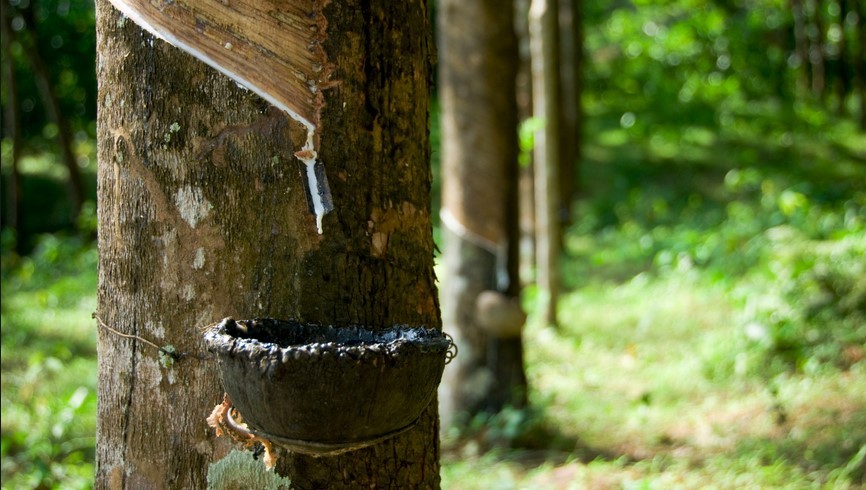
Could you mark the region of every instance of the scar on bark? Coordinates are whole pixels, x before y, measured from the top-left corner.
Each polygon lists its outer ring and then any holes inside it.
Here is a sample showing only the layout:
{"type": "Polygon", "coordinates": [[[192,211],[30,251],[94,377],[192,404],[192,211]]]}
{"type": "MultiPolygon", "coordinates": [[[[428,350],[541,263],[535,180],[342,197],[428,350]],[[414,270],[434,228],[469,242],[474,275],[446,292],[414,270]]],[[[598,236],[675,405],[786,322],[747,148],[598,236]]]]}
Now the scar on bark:
{"type": "Polygon", "coordinates": [[[238,2],[229,6],[219,2],[199,2],[195,0],[178,0],[158,5],[148,0],[110,0],[113,5],[142,28],[216,69],[257,94],[304,126],[307,133],[302,146],[295,156],[306,165],[306,178],[304,182],[311,211],[315,215],[318,233],[323,234],[322,217],[333,209],[332,197],[319,154],[322,133],[321,112],[325,104],[323,91],[339,83],[330,79],[334,69],[322,45],[327,38],[328,23],[322,11],[331,0],[311,0],[302,6],[288,5],[278,8],[253,2],[238,2]]]}

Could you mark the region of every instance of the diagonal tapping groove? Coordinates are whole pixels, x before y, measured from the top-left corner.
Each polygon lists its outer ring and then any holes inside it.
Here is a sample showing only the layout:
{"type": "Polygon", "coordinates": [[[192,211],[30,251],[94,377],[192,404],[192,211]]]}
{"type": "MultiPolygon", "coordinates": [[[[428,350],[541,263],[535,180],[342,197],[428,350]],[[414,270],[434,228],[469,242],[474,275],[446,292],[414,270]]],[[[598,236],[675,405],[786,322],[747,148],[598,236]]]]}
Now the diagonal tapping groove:
{"type": "Polygon", "coordinates": [[[179,0],[155,2],[148,0],[110,0],[113,5],[127,17],[152,34],[216,69],[286,113],[306,128],[307,136],[302,148],[294,154],[306,167],[305,185],[311,212],[315,215],[318,234],[323,234],[322,217],[334,209],[330,190],[322,162],[318,158],[319,140],[322,134],[320,113],[324,103],[323,90],[336,85],[330,79],[333,69],[322,46],[327,36],[327,21],[321,11],[330,0],[309,0],[305,2],[270,2],[266,4],[253,0],[237,0],[228,7],[227,2],[203,2],[191,0],[179,0]]]}

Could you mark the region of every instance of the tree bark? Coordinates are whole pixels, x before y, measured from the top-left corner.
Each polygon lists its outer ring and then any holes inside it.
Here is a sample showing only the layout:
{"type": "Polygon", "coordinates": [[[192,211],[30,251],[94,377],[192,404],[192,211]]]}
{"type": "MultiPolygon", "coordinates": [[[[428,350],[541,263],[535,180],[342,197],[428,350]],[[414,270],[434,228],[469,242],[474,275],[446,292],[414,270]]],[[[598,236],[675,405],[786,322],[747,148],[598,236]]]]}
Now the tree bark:
{"type": "Polygon", "coordinates": [[[541,318],[546,325],[557,325],[556,306],[559,286],[558,265],[560,236],[559,215],[561,198],[559,194],[559,143],[560,133],[558,112],[560,108],[560,87],[558,67],[558,42],[557,0],[532,0],[530,11],[530,28],[533,81],[533,106],[536,118],[544,122],[543,128],[536,132],[534,155],[536,219],[536,280],[539,289],[541,318]]]}
{"type": "MultiPolygon", "coordinates": [[[[214,362],[203,350],[200,328],[225,316],[286,318],[338,326],[358,324],[376,329],[398,324],[441,326],[434,282],[427,119],[429,75],[429,39],[425,3],[376,0],[340,0],[325,7],[329,35],[322,44],[335,68],[322,112],[319,155],[327,167],[336,210],[325,217],[325,235],[319,235],[305,200],[303,165],[293,155],[305,142],[306,128],[217,72],[144,32],[102,0],[97,2],[99,100],[99,323],[99,393],[96,488],[206,488],[210,464],[227,454],[228,444],[211,433],[204,420],[223,396],[214,362]],[[160,364],[157,349],[120,332],[186,353],[169,367],[160,364]]],[[[413,430],[375,446],[330,458],[314,458],[290,453],[281,459],[276,470],[298,488],[438,488],[438,415],[434,401],[413,430]]]]}
{"type": "Polygon", "coordinates": [[[525,377],[522,360],[522,344],[519,332],[504,332],[504,323],[486,316],[494,312],[485,310],[480,295],[487,290],[489,300],[504,302],[490,308],[511,308],[518,303],[519,283],[517,276],[517,123],[516,80],[518,56],[513,11],[495,0],[443,0],[439,6],[439,91],[442,108],[443,211],[442,216],[446,278],[442,296],[443,322],[460,347],[460,355],[452,364],[442,388],[443,417],[446,423],[461,424],[480,411],[497,412],[507,405],[520,406],[525,404],[525,377]]]}

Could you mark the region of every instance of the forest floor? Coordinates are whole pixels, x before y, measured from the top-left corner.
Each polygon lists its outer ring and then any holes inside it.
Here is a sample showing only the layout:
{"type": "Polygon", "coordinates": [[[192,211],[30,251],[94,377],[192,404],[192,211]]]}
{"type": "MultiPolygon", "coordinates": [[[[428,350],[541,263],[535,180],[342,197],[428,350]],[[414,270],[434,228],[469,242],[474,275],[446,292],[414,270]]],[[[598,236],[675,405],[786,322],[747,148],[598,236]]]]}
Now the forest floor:
{"type": "MultiPolygon", "coordinates": [[[[576,223],[565,232],[563,278],[567,291],[559,300],[559,329],[541,325],[531,317],[524,336],[531,408],[476,419],[466,435],[446,439],[442,487],[452,489],[618,489],[865,488],[866,479],[866,138],[849,124],[831,120],[804,106],[787,109],[767,107],[751,109],[773,118],[734,114],[726,127],[709,129],[685,124],[637,129],[623,123],[618,114],[591,114],[582,172],[584,194],[575,207],[576,223]]],[[[531,312],[534,292],[530,286],[523,294],[531,312]]]]}
{"type": "MultiPolygon", "coordinates": [[[[849,124],[800,110],[801,125],[760,125],[786,119],[784,113],[761,119],[737,114],[723,131],[696,127],[650,128],[642,135],[617,114],[593,114],[581,175],[585,191],[575,206],[576,223],[566,230],[563,278],[567,292],[559,299],[560,327],[541,326],[532,314],[524,336],[531,408],[478,418],[462,437],[446,436],[443,454],[443,489],[543,489],[862,488],[866,483],[866,227],[866,139],[849,124]]],[[[45,234],[28,256],[15,255],[10,235],[3,235],[2,279],[2,488],[87,488],[92,484],[96,401],[95,304],[97,252],[91,238],[45,234]]],[[[528,286],[523,300],[531,313],[536,292],[528,286]]],[[[82,227],[93,232],[93,208],[82,227]]]]}
{"type": "Polygon", "coordinates": [[[756,351],[750,330],[761,328],[747,321],[737,293],[689,274],[661,279],[641,276],[621,285],[572,293],[563,298],[561,330],[530,326],[525,335],[532,410],[511,410],[487,419],[479,418],[470,436],[451,443],[445,454],[443,487],[456,489],[535,488],[563,489],[676,488],[696,489],[713,488],[861,488],[866,479],[866,381],[863,342],[848,344],[832,365],[807,360],[804,366],[764,373],[763,354],[756,351]]]}

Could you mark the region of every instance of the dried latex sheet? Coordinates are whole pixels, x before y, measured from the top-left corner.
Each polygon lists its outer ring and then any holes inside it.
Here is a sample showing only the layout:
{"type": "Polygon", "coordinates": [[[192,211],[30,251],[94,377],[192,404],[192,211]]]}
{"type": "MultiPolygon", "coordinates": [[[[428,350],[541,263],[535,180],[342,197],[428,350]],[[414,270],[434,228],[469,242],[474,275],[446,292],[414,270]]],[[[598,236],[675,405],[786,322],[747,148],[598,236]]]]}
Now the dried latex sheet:
{"type": "Polygon", "coordinates": [[[320,126],[320,110],[324,103],[321,89],[328,84],[330,69],[321,42],[325,39],[327,23],[321,12],[326,0],[280,0],[269,2],[250,0],[217,1],[213,0],[110,0],[113,5],[130,19],[149,32],[215,68],[285,112],[308,129],[304,146],[294,155],[306,165],[307,189],[311,211],[316,217],[318,233],[322,233],[322,217],[333,209],[330,192],[322,164],[318,159],[318,130],[320,126]]]}

